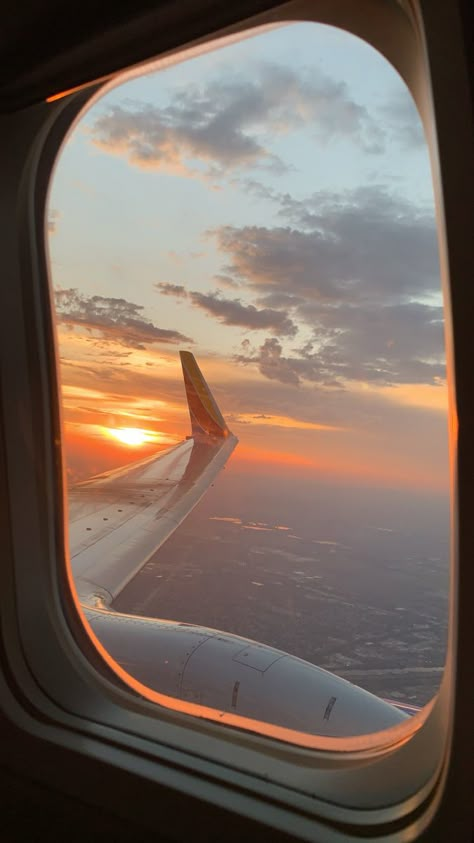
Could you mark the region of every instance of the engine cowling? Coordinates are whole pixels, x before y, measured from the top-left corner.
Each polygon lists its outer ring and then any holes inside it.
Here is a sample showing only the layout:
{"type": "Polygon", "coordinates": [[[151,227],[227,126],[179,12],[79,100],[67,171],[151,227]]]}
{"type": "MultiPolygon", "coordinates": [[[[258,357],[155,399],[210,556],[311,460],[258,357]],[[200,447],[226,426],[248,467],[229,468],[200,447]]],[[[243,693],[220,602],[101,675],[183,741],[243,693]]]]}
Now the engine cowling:
{"type": "Polygon", "coordinates": [[[199,626],[121,614],[112,611],[86,608],[85,612],[92,629],[111,656],[130,675],[154,691],[186,701],[311,734],[339,737],[355,736],[383,730],[405,719],[406,715],[383,700],[339,677],[292,655],[238,636],[199,626]]]}

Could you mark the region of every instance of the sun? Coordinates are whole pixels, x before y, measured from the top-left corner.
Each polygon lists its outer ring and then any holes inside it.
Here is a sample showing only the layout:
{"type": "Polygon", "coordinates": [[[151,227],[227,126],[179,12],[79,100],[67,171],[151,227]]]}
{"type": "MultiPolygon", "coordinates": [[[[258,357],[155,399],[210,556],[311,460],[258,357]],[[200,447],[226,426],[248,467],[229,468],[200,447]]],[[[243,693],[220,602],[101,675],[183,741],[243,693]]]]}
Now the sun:
{"type": "Polygon", "coordinates": [[[133,447],[138,447],[151,442],[155,442],[156,436],[153,432],[142,429],[134,428],[127,428],[111,429],[108,430],[109,435],[126,445],[133,447]]]}

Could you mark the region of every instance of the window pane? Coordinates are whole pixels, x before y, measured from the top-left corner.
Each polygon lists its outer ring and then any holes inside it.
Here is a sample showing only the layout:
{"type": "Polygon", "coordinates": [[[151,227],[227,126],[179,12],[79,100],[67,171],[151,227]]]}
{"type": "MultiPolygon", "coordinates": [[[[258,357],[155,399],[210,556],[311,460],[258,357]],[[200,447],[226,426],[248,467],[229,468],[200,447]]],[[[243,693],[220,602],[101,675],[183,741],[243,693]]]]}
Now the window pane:
{"type": "Polygon", "coordinates": [[[385,59],[359,39],[329,27],[295,23],[120,84],[109,91],[86,112],[63,149],[52,186],[48,219],[61,362],[65,452],[69,483],[71,558],[79,595],[92,628],[124,670],[142,684],[172,700],[314,734],[341,736],[378,731],[404,716],[386,700],[408,707],[424,705],[436,692],[443,672],[446,639],[449,527],[444,330],[429,157],[418,115],[405,85],[385,59]]]}

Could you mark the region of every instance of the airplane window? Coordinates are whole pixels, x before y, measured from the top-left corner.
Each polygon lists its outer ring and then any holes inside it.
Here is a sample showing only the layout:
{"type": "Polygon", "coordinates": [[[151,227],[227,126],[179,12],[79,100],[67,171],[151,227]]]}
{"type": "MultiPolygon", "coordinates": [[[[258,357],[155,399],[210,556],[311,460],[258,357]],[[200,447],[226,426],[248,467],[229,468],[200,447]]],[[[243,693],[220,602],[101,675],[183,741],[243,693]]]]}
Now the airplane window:
{"type": "Polygon", "coordinates": [[[328,26],[298,23],[276,28],[161,70],[154,67],[109,89],[86,111],[63,147],[50,192],[48,226],[61,367],[65,461],[68,481],[70,561],[78,596],[91,629],[123,671],[162,704],[236,723],[252,722],[330,737],[368,734],[397,723],[427,703],[437,691],[443,672],[447,629],[449,510],[444,326],[429,159],[420,120],[407,88],[387,61],[360,39],[328,26]]]}

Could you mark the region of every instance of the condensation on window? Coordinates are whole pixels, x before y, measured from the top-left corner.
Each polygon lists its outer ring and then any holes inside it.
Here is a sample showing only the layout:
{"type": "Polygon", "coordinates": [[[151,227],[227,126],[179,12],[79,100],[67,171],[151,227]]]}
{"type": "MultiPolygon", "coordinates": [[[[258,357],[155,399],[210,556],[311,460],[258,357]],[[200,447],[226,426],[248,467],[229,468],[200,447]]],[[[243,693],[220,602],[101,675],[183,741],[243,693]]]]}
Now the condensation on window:
{"type": "Polygon", "coordinates": [[[71,568],[87,621],[123,676],[164,705],[285,736],[299,733],[337,737],[367,734],[395,724],[427,703],[438,689],[444,667],[447,623],[449,521],[446,387],[443,314],[429,158],[420,119],[407,88],[385,59],[361,40],[331,27],[299,23],[265,32],[164,69],[156,68],[111,87],[85,112],[61,152],[50,193],[48,223],[61,366],[64,456],[68,479],[71,568]]]}

